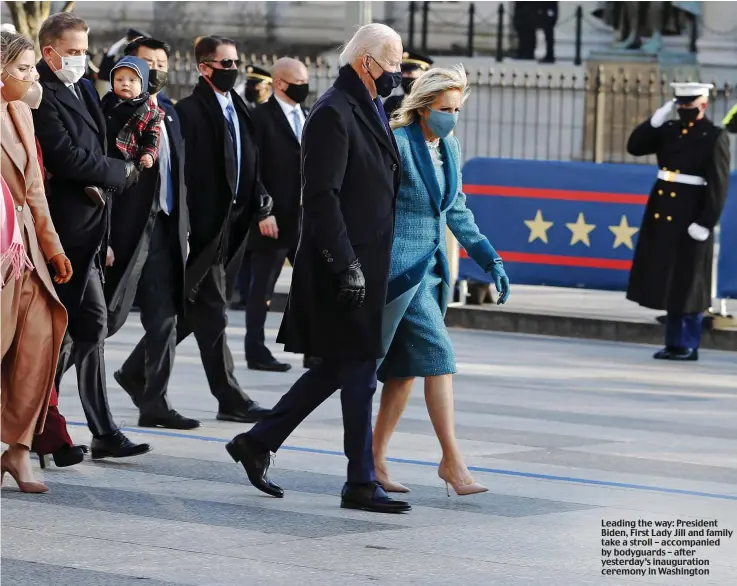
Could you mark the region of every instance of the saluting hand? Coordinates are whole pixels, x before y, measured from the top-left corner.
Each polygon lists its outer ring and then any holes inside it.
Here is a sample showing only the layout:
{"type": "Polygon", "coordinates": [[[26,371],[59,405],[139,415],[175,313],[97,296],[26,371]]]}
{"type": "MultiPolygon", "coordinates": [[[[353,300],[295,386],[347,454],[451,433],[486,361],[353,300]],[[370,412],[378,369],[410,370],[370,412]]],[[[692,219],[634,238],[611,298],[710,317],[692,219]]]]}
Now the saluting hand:
{"type": "Polygon", "coordinates": [[[55,274],[53,281],[58,284],[65,284],[71,279],[73,272],[71,263],[66,255],[62,253],[60,253],[49,259],[49,262],[53,267],[55,274]]]}

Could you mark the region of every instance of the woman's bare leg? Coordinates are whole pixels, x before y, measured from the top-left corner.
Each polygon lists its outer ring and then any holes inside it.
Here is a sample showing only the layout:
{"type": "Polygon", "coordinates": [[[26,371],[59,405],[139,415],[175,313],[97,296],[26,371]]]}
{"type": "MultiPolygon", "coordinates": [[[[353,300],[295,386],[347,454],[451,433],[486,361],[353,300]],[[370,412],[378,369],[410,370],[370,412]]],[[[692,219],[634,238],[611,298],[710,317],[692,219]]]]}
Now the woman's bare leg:
{"type": "Polygon", "coordinates": [[[429,415],[441,447],[443,456],[438,470],[451,485],[458,486],[473,484],[474,480],[466,466],[455,435],[452,374],[425,377],[425,399],[429,415]]]}
{"type": "Polygon", "coordinates": [[[394,431],[407,405],[415,378],[404,378],[402,379],[390,379],[385,382],[382,389],[380,406],[373,434],[373,451],[376,474],[380,482],[390,484],[386,458],[389,442],[394,431]]]}

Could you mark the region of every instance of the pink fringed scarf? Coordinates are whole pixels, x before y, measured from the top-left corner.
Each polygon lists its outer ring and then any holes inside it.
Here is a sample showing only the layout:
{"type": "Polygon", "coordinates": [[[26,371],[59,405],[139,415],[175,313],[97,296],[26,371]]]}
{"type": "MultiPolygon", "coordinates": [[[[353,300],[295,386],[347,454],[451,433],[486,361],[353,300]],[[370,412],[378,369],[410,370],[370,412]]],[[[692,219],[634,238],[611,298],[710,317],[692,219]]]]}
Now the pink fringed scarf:
{"type": "MultiPolygon", "coordinates": [[[[34,268],[26,253],[19,226],[16,218],[14,202],[9,188],[4,179],[2,179],[3,204],[0,208],[0,265],[5,266],[7,260],[11,269],[7,280],[19,279],[26,268],[30,269],[34,268]]],[[[4,281],[0,283],[0,288],[5,285],[4,281]]]]}

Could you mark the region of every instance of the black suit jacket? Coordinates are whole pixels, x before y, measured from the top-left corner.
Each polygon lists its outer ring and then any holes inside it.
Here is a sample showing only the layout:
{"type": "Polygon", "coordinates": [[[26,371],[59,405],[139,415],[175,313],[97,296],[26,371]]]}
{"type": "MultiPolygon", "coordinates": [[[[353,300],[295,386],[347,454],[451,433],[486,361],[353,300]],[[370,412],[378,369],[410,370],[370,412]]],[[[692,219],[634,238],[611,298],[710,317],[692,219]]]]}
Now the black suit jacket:
{"type": "Polygon", "coordinates": [[[245,249],[245,239],[253,215],[259,211],[261,196],[267,193],[260,181],[258,152],[253,139],[253,127],[250,115],[243,100],[234,91],[230,92],[238,119],[241,142],[241,170],[239,192],[235,193],[237,169],[223,111],[213,90],[204,79],[200,78],[191,95],[177,102],[175,108],[180,118],[186,153],[185,179],[187,186],[187,199],[190,215],[190,254],[187,265],[185,289],[191,298],[201,280],[215,263],[222,262],[228,271],[227,293],[231,293],[245,249]]]}
{"type": "Polygon", "coordinates": [[[39,108],[33,111],[35,131],[40,144],[47,173],[47,198],[51,215],[65,251],[72,264],[74,274],[69,283],[57,286],[58,295],[71,315],[79,305],[95,255],[105,255],[110,205],[100,208],[84,193],[84,186],[97,186],[120,191],[126,183],[125,162],[106,156],[107,148],[104,118],[100,108],[98,96],[90,82],[84,79],[76,84],[84,101],[80,101],[56,76],[43,59],[37,66],[43,91],[43,98],[39,108]]]}
{"type": "Polygon", "coordinates": [[[376,107],[356,72],[349,66],[343,66],[333,86],[320,98],[312,109],[305,125],[302,143],[303,227],[295,262],[289,299],[278,338],[287,351],[315,356],[372,360],[382,357],[381,326],[387,290],[393,236],[395,203],[402,174],[393,134],[383,126],[376,107]],[[346,309],[336,303],[339,284],[339,276],[358,257],[366,280],[365,304],[359,309],[346,309]]]}
{"type": "MultiPolygon", "coordinates": [[[[276,98],[273,94],[268,101],[256,107],[251,113],[255,130],[254,136],[259,153],[261,181],[274,202],[272,213],[276,219],[279,231],[279,238],[275,239],[262,236],[259,229],[257,218],[253,221],[248,234],[247,250],[256,250],[295,249],[299,238],[301,207],[300,143],[276,98]]],[[[307,115],[307,110],[303,108],[303,112],[307,115]]]]}
{"type": "MultiPolygon", "coordinates": [[[[125,322],[135,295],[135,287],[131,287],[131,283],[137,283],[143,266],[156,216],[161,209],[159,200],[161,187],[159,159],[151,169],[143,169],[137,184],[117,198],[111,214],[111,236],[110,243],[115,255],[115,264],[107,269],[105,291],[109,314],[109,335],[113,335],[125,322]]],[[[170,217],[176,226],[175,240],[170,244],[175,265],[176,282],[173,287],[176,294],[175,305],[181,314],[184,310],[184,273],[187,256],[187,237],[189,229],[189,217],[187,205],[187,191],[184,179],[185,159],[185,147],[178,116],[171,102],[158,95],[158,104],[164,112],[163,120],[169,141],[174,208],[170,211],[170,217]]]]}

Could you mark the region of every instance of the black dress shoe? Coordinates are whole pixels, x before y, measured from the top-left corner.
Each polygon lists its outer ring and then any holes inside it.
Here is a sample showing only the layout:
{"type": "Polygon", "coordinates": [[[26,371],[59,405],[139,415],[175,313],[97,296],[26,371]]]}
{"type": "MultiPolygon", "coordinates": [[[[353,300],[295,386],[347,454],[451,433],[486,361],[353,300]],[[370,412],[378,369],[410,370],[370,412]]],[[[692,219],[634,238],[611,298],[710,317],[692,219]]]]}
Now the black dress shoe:
{"type": "Polygon", "coordinates": [[[698,349],[667,347],[653,354],[653,358],[662,360],[683,361],[698,361],[698,349]]]}
{"type": "Polygon", "coordinates": [[[112,434],[93,438],[90,447],[92,460],[109,457],[114,458],[121,458],[142,455],[152,450],[149,444],[136,444],[130,441],[122,432],[118,431],[112,434]]]}
{"type": "Polygon", "coordinates": [[[246,407],[233,409],[220,408],[216,416],[217,420],[242,423],[256,423],[271,412],[270,410],[259,406],[255,401],[250,401],[246,407]]]}
{"type": "Polygon", "coordinates": [[[121,370],[113,372],[113,377],[118,384],[129,396],[135,405],[138,406],[136,397],[140,395],[142,391],[131,378],[126,376],[121,370]]]}
{"type": "Polygon", "coordinates": [[[201,422],[195,419],[187,418],[172,409],[167,412],[161,413],[141,413],[139,417],[138,427],[159,427],[168,429],[189,430],[197,428],[201,426],[201,422]]]}
{"type": "Polygon", "coordinates": [[[313,357],[305,356],[303,359],[303,368],[308,369],[313,368],[320,365],[322,363],[322,359],[318,357],[313,357]]]}
{"type": "Polygon", "coordinates": [[[272,357],[270,360],[258,361],[250,361],[247,363],[249,370],[254,370],[276,372],[287,372],[292,368],[291,364],[279,362],[272,357]]]}
{"type": "MultiPolygon", "coordinates": [[[[84,458],[84,454],[88,452],[87,446],[81,445],[74,445],[72,446],[66,445],[50,455],[53,460],[56,467],[67,467],[75,465],[82,462],[84,458]]],[[[44,470],[49,463],[48,461],[49,455],[39,455],[40,467],[44,470]]]]}
{"type": "Polygon", "coordinates": [[[282,488],[268,479],[267,472],[270,465],[270,451],[253,440],[245,433],[239,435],[226,445],[226,449],[235,462],[241,463],[252,485],[263,492],[277,498],[283,498],[284,492],[282,488]]]}
{"type": "Polygon", "coordinates": [[[411,507],[408,502],[394,499],[391,499],[378,481],[365,484],[345,484],[342,491],[341,508],[356,509],[372,512],[387,513],[401,513],[410,511],[411,507]]]}

